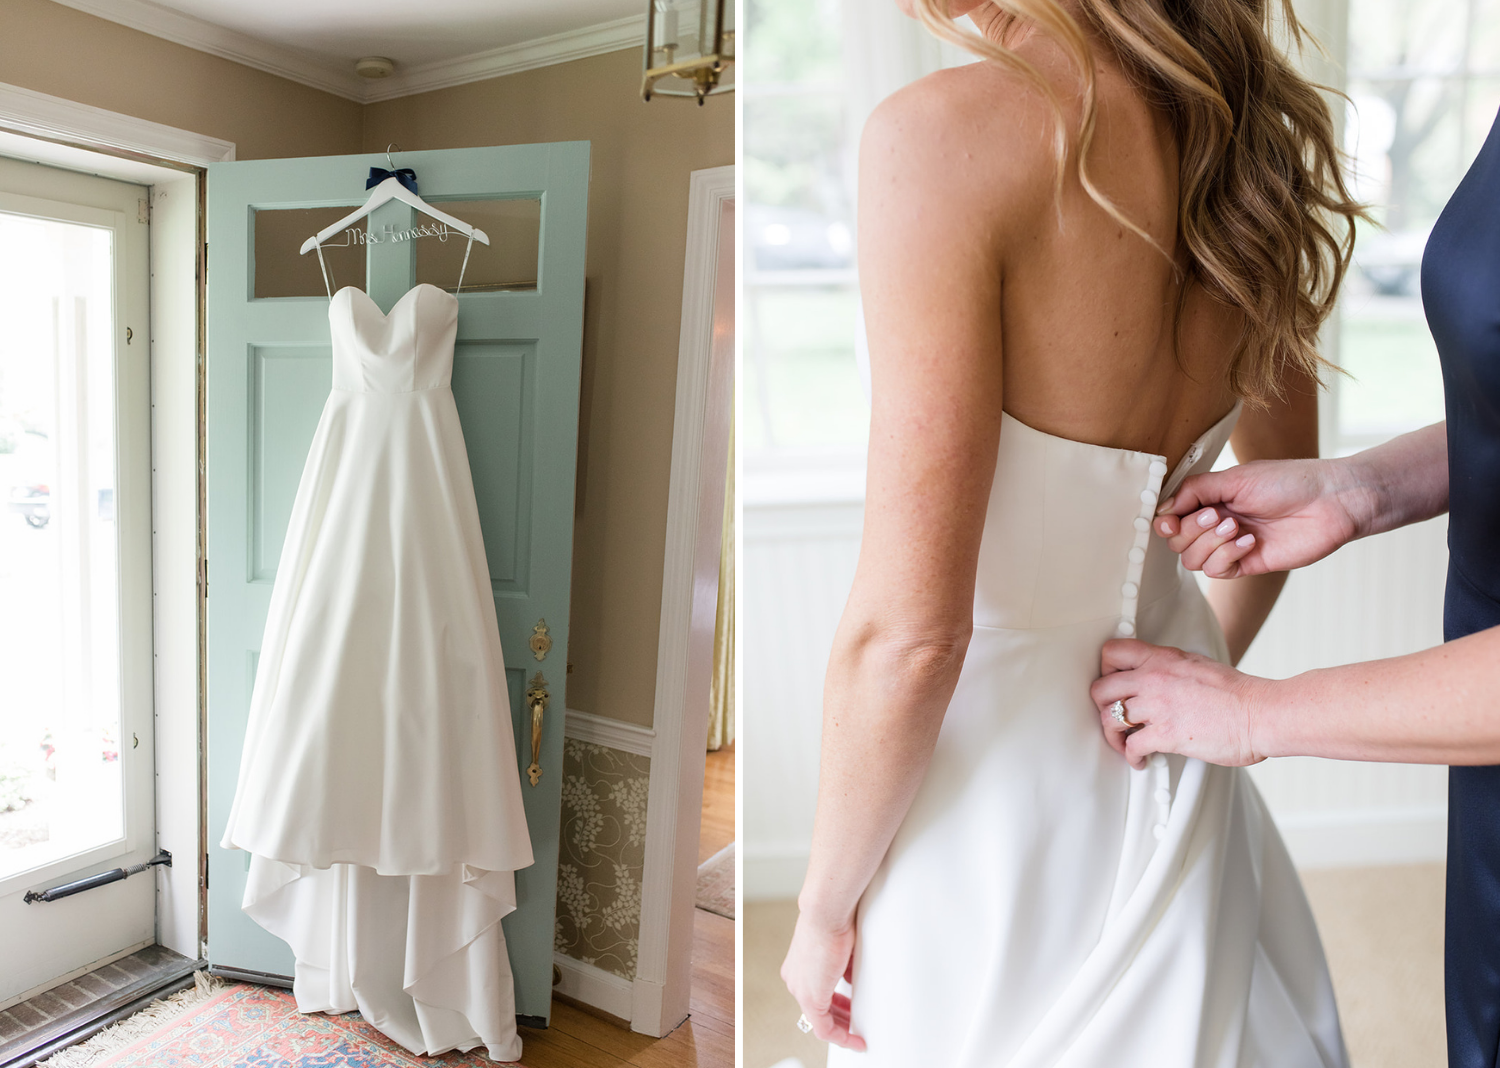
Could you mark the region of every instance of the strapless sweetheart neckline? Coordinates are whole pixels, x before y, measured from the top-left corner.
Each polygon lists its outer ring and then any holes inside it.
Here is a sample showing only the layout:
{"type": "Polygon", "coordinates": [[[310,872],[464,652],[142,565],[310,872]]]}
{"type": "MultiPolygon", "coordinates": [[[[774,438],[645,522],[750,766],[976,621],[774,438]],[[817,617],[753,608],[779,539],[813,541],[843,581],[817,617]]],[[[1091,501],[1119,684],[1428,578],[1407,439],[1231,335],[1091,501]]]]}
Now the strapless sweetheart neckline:
{"type": "Polygon", "coordinates": [[[381,311],[380,306],[365,290],[351,285],[345,286],[336,291],[330,303],[330,307],[339,296],[346,292],[359,293],[375,309],[382,319],[388,319],[414,294],[424,288],[431,289],[450,298],[456,303],[458,299],[456,295],[431,283],[419,282],[406,291],[392,306],[389,312],[381,311]]]}

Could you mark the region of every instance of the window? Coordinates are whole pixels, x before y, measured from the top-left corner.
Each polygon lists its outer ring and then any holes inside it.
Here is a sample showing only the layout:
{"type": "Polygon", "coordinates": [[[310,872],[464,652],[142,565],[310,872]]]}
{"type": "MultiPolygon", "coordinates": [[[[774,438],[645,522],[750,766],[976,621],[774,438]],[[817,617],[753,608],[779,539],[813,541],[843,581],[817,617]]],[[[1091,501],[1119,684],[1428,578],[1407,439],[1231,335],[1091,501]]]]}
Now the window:
{"type": "Polygon", "coordinates": [[[744,183],[747,206],[742,247],[746,313],[740,438],[748,465],[763,469],[862,456],[868,431],[868,409],[854,354],[858,297],[854,266],[853,141],[849,128],[839,0],[747,0],[747,69],[738,89],[744,94],[744,183]]]}
{"type": "Polygon", "coordinates": [[[1350,0],[1348,72],[1345,144],[1354,162],[1355,196],[1370,204],[1384,229],[1361,227],[1354,264],[1341,299],[1339,361],[1352,377],[1336,376],[1334,449],[1346,454],[1444,418],[1442,385],[1436,351],[1423,316],[1419,288],[1420,259],[1431,227],[1481,146],[1500,105],[1500,9],[1494,0],[1350,0]]]}
{"type": "Polygon", "coordinates": [[[68,222],[0,212],[0,242],[8,264],[0,273],[0,313],[7,328],[0,346],[0,489],[6,501],[0,515],[0,603],[6,607],[0,633],[0,877],[7,877],[122,837],[125,825],[122,788],[118,541],[115,511],[116,456],[113,279],[115,253],[111,230],[68,222]]]}

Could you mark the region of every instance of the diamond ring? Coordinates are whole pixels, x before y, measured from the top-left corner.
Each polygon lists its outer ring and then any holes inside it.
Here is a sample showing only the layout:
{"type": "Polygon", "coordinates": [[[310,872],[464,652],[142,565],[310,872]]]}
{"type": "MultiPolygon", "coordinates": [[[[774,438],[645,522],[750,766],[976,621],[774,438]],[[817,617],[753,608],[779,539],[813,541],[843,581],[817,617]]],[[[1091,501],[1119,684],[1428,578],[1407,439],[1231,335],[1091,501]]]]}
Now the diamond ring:
{"type": "Polygon", "coordinates": [[[1109,711],[1113,719],[1122,726],[1128,729],[1135,729],[1141,725],[1129,720],[1126,715],[1126,707],[1123,699],[1117,699],[1110,707],[1109,711]]]}
{"type": "Polygon", "coordinates": [[[797,1026],[801,1032],[806,1033],[811,1032],[813,1026],[804,1013],[797,1019],[797,1026]]]}

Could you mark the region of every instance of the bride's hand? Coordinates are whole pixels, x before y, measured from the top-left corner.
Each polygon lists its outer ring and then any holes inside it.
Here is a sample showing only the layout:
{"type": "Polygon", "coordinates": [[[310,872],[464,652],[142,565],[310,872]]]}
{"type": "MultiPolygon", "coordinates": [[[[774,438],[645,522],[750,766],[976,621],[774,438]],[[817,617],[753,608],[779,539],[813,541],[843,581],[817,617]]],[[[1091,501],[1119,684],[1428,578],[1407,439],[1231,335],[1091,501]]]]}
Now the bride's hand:
{"type": "Polygon", "coordinates": [[[1163,502],[1152,527],[1181,558],[1184,566],[1215,578],[1229,578],[1290,570],[1318,561],[1361,534],[1364,495],[1339,461],[1286,460],[1255,462],[1187,478],[1174,496],[1163,502]]]}
{"type": "Polygon", "coordinates": [[[840,928],[821,925],[804,912],[799,916],[789,949],[779,973],[812,1027],[811,1033],[820,1039],[859,1052],[867,1048],[864,1039],[850,1031],[850,998],[834,991],[839,979],[851,980],[855,932],[853,924],[840,928]]]}
{"type": "Polygon", "coordinates": [[[1091,685],[1091,696],[1098,707],[1107,742],[1139,770],[1152,753],[1176,753],[1221,765],[1244,766],[1260,762],[1268,755],[1258,749],[1254,735],[1255,709],[1264,700],[1270,681],[1247,675],[1210,658],[1137,640],[1119,639],[1104,644],[1101,660],[1102,676],[1091,685]],[[1123,700],[1130,727],[1119,724],[1110,710],[1115,700],[1123,700]]]}

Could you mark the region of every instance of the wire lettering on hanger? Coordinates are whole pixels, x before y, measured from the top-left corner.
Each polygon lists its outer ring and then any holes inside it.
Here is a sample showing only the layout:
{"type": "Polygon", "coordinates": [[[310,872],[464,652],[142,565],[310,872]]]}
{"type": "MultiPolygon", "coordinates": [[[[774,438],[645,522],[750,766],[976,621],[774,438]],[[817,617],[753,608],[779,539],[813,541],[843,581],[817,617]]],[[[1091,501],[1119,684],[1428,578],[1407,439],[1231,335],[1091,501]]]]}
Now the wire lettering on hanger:
{"type": "Polygon", "coordinates": [[[425,237],[433,237],[445,242],[450,235],[463,237],[465,235],[443,223],[419,224],[405,230],[395,230],[388,223],[384,230],[372,231],[351,227],[344,232],[349,239],[343,242],[325,242],[324,247],[402,242],[425,237]]]}

